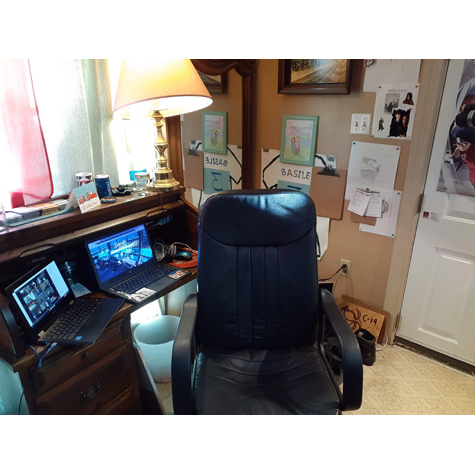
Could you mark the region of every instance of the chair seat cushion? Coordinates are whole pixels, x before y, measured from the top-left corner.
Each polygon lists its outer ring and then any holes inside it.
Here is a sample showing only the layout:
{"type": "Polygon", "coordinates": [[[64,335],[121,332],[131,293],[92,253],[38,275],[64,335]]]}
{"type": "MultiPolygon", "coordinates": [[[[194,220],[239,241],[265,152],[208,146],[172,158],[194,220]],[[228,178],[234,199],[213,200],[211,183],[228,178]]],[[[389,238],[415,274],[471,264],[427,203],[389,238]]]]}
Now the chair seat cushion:
{"type": "Polygon", "coordinates": [[[199,354],[197,364],[195,368],[194,387],[195,403],[198,414],[339,414],[339,399],[327,373],[318,351],[313,347],[303,347],[290,350],[240,350],[236,351],[216,350],[205,350],[199,354]]]}

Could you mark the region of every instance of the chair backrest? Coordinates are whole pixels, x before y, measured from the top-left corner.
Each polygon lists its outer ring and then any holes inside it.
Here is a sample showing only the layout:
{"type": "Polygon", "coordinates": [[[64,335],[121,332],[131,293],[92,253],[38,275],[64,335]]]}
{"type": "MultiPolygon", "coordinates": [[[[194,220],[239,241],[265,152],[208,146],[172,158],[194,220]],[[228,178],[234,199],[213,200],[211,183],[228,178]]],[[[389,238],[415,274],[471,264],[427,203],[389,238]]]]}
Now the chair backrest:
{"type": "Polygon", "coordinates": [[[313,201],[305,194],[288,190],[238,190],[213,194],[204,203],[200,211],[198,221],[199,246],[198,267],[198,337],[203,348],[240,349],[287,348],[310,345],[315,341],[318,328],[318,313],[319,301],[316,248],[316,214],[313,201]]]}

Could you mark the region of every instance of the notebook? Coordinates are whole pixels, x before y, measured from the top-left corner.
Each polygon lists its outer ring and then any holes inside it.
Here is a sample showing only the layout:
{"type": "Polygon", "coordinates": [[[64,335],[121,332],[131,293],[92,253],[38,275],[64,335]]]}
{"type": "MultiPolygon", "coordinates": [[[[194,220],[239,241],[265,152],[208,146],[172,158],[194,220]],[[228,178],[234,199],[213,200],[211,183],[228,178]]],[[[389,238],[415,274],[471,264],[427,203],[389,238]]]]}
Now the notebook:
{"type": "Polygon", "coordinates": [[[20,326],[24,329],[29,341],[35,343],[58,342],[64,344],[89,344],[95,342],[122,304],[125,299],[113,298],[74,298],[74,294],[60,272],[55,260],[38,266],[8,286],[5,291],[9,299],[10,307],[20,326]]]}
{"type": "Polygon", "coordinates": [[[151,296],[165,289],[191,272],[185,269],[177,269],[167,264],[158,262],[155,257],[149,236],[146,227],[142,224],[123,231],[103,236],[97,239],[86,242],[86,250],[93,268],[99,288],[106,292],[123,298],[134,303],[138,303],[151,296]]]}

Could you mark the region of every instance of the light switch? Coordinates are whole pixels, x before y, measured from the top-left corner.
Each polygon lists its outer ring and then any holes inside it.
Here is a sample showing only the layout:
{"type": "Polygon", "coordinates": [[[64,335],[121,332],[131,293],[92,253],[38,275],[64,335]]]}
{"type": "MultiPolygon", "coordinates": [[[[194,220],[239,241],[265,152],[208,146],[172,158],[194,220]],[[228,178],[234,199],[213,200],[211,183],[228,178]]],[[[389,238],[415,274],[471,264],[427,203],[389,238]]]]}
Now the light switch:
{"type": "Polygon", "coordinates": [[[369,135],[370,131],[371,114],[363,114],[353,113],[352,116],[350,134],[364,134],[369,135]]]}

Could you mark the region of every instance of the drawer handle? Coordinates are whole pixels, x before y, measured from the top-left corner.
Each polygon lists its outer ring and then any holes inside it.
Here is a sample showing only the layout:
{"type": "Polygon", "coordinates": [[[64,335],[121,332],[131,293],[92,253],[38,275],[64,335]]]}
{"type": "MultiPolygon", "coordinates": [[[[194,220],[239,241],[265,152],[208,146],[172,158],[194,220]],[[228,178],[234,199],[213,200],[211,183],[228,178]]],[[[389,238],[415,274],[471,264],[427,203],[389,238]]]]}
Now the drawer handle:
{"type": "Polygon", "coordinates": [[[98,382],[94,385],[92,385],[85,390],[87,391],[81,392],[81,395],[84,400],[89,400],[96,396],[98,394],[100,387],[100,382],[98,382]]]}
{"type": "Polygon", "coordinates": [[[84,361],[85,360],[88,360],[92,358],[93,356],[90,352],[86,352],[83,356],[84,361]]]}

